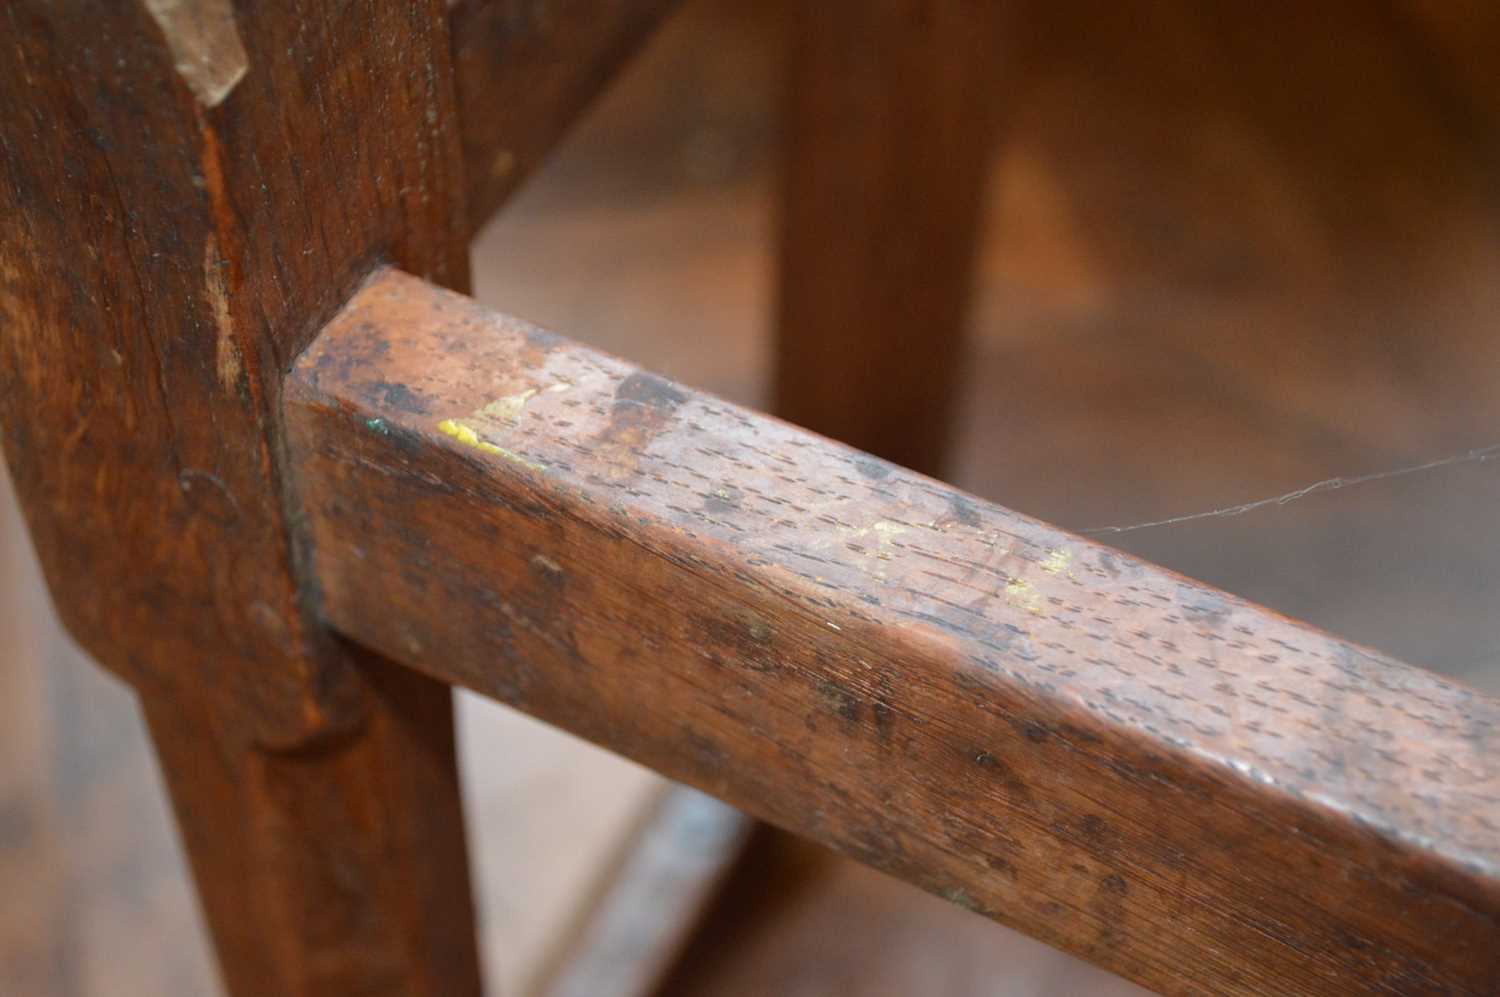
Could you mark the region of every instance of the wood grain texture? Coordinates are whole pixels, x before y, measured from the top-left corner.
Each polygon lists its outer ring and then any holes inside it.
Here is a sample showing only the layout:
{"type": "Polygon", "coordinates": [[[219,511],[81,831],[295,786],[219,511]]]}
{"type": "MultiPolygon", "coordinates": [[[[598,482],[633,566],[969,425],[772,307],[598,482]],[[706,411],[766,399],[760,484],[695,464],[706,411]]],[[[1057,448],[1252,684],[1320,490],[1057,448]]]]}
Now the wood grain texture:
{"type": "Polygon", "coordinates": [[[527,176],[535,170],[570,127],[676,3],[671,0],[458,0],[450,12],[452,47],[468,193],[469,229],[477,232],[527,176]]]}
{"type": "Polygon", "coordinates": [[[459,803],[453,783],[449,692],[431,680],[401,676],[404,693],[391,695],[389,665],[348,649],[306,613],[282,486],[279,391],[289,361],[381,257],[454,287],[468,285],[462,182],[442,0],[384,0],[344,12],[316,2],[180,5],[78,2],[8,4],[0,12],[0,419],[13,479],[60,619],[91,656],[136,686],[155,736],[231,993],[474,993],[478,987],[459,803]],[[421,837],[442,851],[411,847],[421,837]]]}
{"type": "Polygon", "coordinates": [[[198,683],[221,691],[218,722],[262,743],[288,745],[353,716],[350,671],[302,616],[279,486],[274,421],[281,372],[380,255],[450,286],[467,286],[462,206],[441,4],[388,3],[350,21],[332,18],[322,3],[280,3],[237,21],[250,68],[226,99],[206,109],[175,68],[176,57],[141,4],[6,4],[0,53],[0,260],[0,309],[7,333],[0,340],[0,422],[16,488],[55,602],[70,632],[96,660],[133,682],[164,690],[198,683]]]}
{"type": "Polygon", "coordinates": [[[779,308],[775,363],[775,411],[789,420],[924,473],[939,474],[951,441],[964,344],[964,321],[993,132],[1002,104],[996,69],[1002,55],[1001,35],[1011,4],[968,0],[840,0],[799,5],[789,90],[788,163],[780,211],[779,308]]]}
{"type": "Polygon", "coordinates": [[[299,360],[288,390],[290,438],[326,619],[358,640],[442,678],[472,687],[1137,981],[1168,993],[1489,993],[1500,983],[1496,769],[1496,704],[1468,689],[839,445],[673,384],[390,271],[370,282],[299,360]]]}

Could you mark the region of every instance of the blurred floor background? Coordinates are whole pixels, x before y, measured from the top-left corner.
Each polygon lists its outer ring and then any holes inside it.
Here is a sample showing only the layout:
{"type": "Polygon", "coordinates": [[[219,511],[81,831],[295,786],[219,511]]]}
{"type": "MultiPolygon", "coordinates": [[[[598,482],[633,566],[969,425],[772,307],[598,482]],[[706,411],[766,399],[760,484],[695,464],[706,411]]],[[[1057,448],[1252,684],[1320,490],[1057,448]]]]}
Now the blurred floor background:
{"type": "MultiPolygon", "coordinates": [[[[1197,5],[1184,0],[1110,6],[1068,0],[1021,6],[996,99],[1011,109],[995,153],[954,481],[971,491],[1076,530],[1165,519],[1500,443],[1500,66],[1486,55],[1500,18],[1478,3],[1197,5]]],[[[485,302],[739,402],[767,398],[781,71],[794,21],[789,3],[689,0],[549,164],[475,244],[476,293],[485,302]]],[[[82,661],[53,623],[9,492],[0,497],[0,993],[75,996],[215,993],[217,986],[157,777],[129,692],[82,661]]],[[[1459,464],[1226,517],[1118,534],[1109,542],[1405,658],[1499,693],[1500,460],[1459,464]]],[[[771,838],[754,849],[664,990],[674,994],[1073,994],[1131,992],[1129,986],[953,907],[811,847],[771,838]]],[[[518,994],[535,981],[655,792],[654,776],[497,707],[464,698],[460,723],[488,971],[495,988],[518,994]]]]}

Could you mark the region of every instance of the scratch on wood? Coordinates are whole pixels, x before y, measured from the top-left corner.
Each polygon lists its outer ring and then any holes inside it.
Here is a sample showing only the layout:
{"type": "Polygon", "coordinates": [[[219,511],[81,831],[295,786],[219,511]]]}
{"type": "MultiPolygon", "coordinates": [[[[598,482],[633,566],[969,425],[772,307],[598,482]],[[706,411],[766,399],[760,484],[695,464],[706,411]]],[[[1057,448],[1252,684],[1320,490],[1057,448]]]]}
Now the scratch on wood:
{"type": "Polygon", "coordinates": [[[236,27],[232,0],[144,0],[144,6],[161,29],[174,58],[174,67],[200,104],[208,108],[215,107],[225,99],[248,71],[248,58],[236,27]]]}
{"type": "Polygon", "coordinates": [[[233,324],[229,306],[229,289],[224,277],[225,262],[220,254],[216,237],[210,233],[205,243],[204,262],[204,281],[205,293],[212,312],[217,337],[216,368],[219,382],[227,390],[233,390],[238,383],[242,368],[240,351],[235,340],[233,324]]]}

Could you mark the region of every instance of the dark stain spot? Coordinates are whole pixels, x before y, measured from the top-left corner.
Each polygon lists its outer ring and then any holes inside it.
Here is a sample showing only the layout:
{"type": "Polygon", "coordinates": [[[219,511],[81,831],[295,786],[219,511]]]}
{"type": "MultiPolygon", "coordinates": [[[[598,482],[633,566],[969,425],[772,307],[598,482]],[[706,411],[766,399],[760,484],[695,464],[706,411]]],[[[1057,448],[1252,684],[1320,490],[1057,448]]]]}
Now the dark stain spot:
{"type": "Polygon", "coordinates": [[[861,703],[858,697],[849,690],[834,681],[825,679],[821,681],[818,687],[818,694],[826,709],[834,713],[850,724],[859,721],[861,703]]]}
{"type": "Polygon", "coordinates": [[[728,665],[762,673],[775,671],[778,665],[771,653],[775,635],[773,628],[758,615],[747,611],[740,611],[718,616],[695,614],[689,620],[701,637],[701,648],[710,661],[721,666],[728,665]]]}
{"type": "Polygon", "coordinates": [[[362,393],[376,405],[399,410],[409,414],[426,415],[429,411],[426,400],[403,384],[379,380],[366,386],[362,393]]]}
{"type": "Polygon", "coordinates": [[[659,376],[637,371],[623,380],[616,388],[611,409],[610,423],[597,438],[600,445],[615,448],[620,470],[626,473],[633,472],[639,450],[647,446],[655,436],[667,429],[677,408],[688,399],[687,393],[659,376]]]}
{"type": "Polygon", "coordinates": [[[1095,944],[1106,950],[1116,949],[1127,941],[1127,910],[1125,897],[1128,893],[1128,887],[1125,880],[1117,874],[1109,874],[1099,879],[1099,889],[1094,895],[1089,905],[1094,916],[1097,934],[1095,944]]]}
{"type": "Polygon", "coordinates": [[[1003,874],[1013,881],[1018,880],[1018,874],[1012,863],[1002,857],[993,855],[984,855],[986,864],[991,870],[1003,874]]]}
{"type": "Polygon", "coordinates": [[[1210,626],[1218,626],[1229,616],[1229,606],[1223,598],[1212,592],[1199,589],[1189,589],[1184,594],[1181,609],[1183,616],[1189,621],[1210,626]]]}
{"type": "Polygon", "coordinates": [[[708,772],[716,772],[724,767],[728,760],[727,752],[714,741],[702,735],[690,731],[685,733],[685,739],[701,771],[708,772]]]}
{"type": "Polygon", "coordinates": [[[949,495],[949,501],[954,519],[963,524],[970,527],[977,527],[981,525],[981,520],[977,510],[973,503],[963,495],[955,493],[949,495]]]}
{"type": "Polygon", "coordinates": [[[892,470],[891,465],[877,458],[867,455],[861,455],[853,459],[854,466],[860,474],[869,479],[880,480],[887,478],[892,470]]]}
{"type": "Polygon", "coordinates": [[[895,718],[894,713],[890,706],[883,702],[877,700],[873,705],[873,714],[877,737],[882,742],[888,742],[892,734],[895,718]]]}
{"type": "Polygon", "coordinates": [[[526,325],[523,330],[524,336],[530,346],[543,351],[549,351],[564,341],[562,337],[556,334],[534,326],[526,325]]]}
{"type": "Polygon", "coordinates": [[[1022,732],[1028,741],[1035,743],[1043,743],[1049,739],[1050,733],[1044,725],[1035,721],[1026,721],[1022,727],[1022,732]]]}
{"type": "Polygon", "coordinates": [[[445,331],[439,333],[439,339],[445,352],[451,354],[457,354],[469,351],[470,347],[468,339],[463,335],[457,334],[452,331],[445,331]]]}
{"type": "Polygon", "coordinates": [[[1008,794],[1015,800],[1029,803],[1032,799],[1028,786],[1005,761],[988,751],[974,751],[971,756],[976,765],[992,772],[994,777],[1001,783],[1008,794]]]}
{"type": "Polygon", "coordinates": [[[614,410],[618,415],[622,409],[635,405],[646,406],[666,414],[670,413],[689,398],[686,393],[665,379],[643,371],[637,371],[620,383],[615,392],[614,410]]]}
{"type": "Polygon", "coordinates": [[[860,861],[879,869],[892,869],[907,859],[907,852],[899,839],[881,825],[859,825],[848,828],[850,850],[860,861]]]}
{"type": "Polygon", "coordinates": [[[1092,732],[1078,726],[1065,724],[1057,727],[1057,732],[1069,741],[1081,744],[1097,745],[1102,743],[1102,739],[1092,732]]]}
{"type": "Polygon", "coordinates": [[[325,377],[336,383],[348,383],[356,370],[377,363],[389,354],[389,343],[383,331],[375,324],[368,321],[360,321],[349,332],[332,341],[314,355],[304,355],[297,365],[314,385],[320,384],[325,377]]]}
{"type": "Polygon", "coordinates": [[[1080,821],[1080,826],[1086,836],[1096,839],[1106,834],[1109,830],[1108,822],[1098,815],[1087,814],[1080,821]]]}
{"type": "Polygon", "coordinates": [[[521,705],[527,703],[529,691],[534,684],[535,676],[524,655],[517,654],[509,648],[513,643],[513,631],[507,627],[490,638],[492,643],[501,644],[503,634],[503,645],[507,647],[507,652],[499,656],[501,667],[495,670],[494,674],[487,676],[487,689],[493,689],[498,700],[513,705],[521,705]]]}

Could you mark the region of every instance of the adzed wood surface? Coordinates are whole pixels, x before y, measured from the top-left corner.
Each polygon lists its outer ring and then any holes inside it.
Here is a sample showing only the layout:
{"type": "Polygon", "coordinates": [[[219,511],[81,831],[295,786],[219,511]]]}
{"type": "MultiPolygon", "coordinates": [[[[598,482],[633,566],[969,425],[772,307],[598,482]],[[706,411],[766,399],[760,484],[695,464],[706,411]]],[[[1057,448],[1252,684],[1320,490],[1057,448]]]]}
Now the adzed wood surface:
{"type": "Polygon", "coordinates": [[[368,284],[298,361],[287,394],[291,447],[324,617],[343,632],[414,667],[501,699],[769,819],[1165,993],[1492,993],[1500,984],[1500,847],[1494,740],[1500,708],[1477,692],[774,420],[704,396],[390,270],[368,284]]]}

